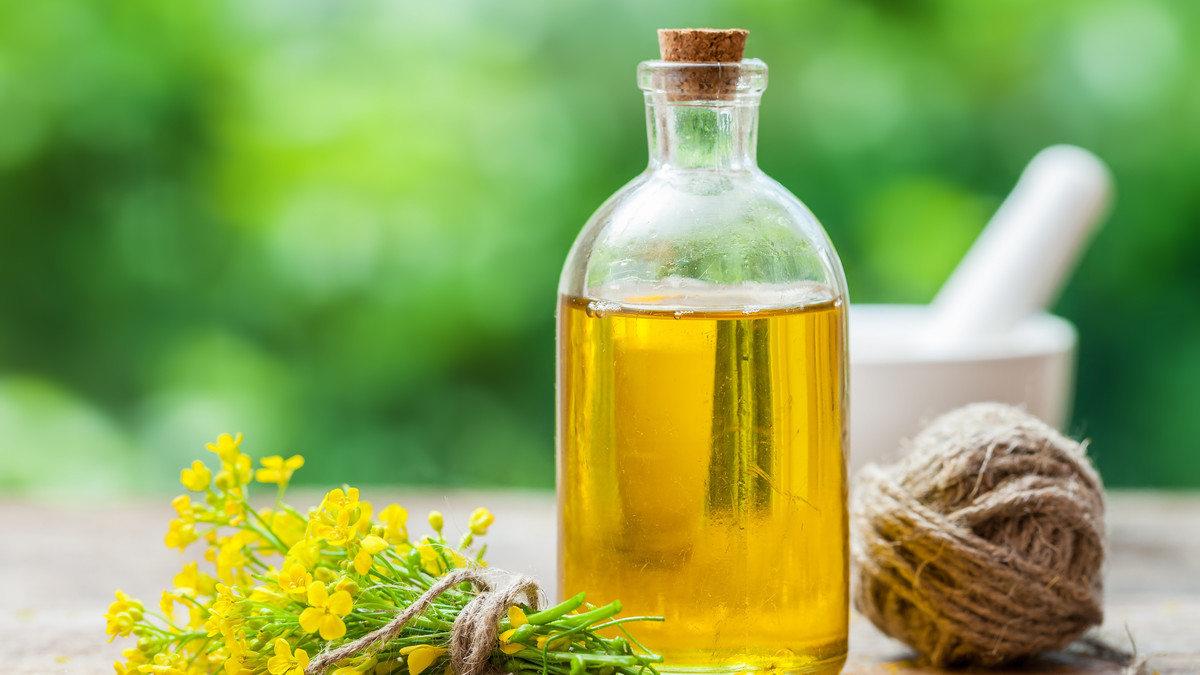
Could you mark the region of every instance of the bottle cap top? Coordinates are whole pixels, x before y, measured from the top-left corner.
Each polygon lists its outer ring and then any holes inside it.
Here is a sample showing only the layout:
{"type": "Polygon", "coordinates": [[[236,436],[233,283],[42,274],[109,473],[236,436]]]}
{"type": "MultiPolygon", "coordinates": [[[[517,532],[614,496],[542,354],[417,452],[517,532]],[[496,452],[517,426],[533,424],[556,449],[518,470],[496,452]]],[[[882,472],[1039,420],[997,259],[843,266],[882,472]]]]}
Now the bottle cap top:
{"type": "Polygon", "coordinates": [[[670,62],[701,63],[739,63],[742,59],[748,31],[741,29],[727,29],[690,28],[686,29],[658,29],[661,59],[670,62]]]}

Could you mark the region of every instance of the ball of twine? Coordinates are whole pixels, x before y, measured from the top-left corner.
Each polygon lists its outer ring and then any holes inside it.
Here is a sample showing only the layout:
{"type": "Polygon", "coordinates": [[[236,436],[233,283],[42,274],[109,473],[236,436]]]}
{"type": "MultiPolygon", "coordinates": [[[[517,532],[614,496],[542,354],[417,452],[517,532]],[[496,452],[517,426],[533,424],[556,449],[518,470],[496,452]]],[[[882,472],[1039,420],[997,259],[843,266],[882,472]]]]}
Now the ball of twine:
{"type": "Polygon", "coordinates": [[[1105,547],[1102,484],[1080,444],[1066,438],[1036,418],[1010,406],[982,402],[943,415],[913,439],[911,453],[891,468],[869,465],[861,471],[852,500],[851,515],[855,531],[851,553],[856,564],[855,606],[885,633],[908,644],[935,666],[995,666],[1065,646],[1102,621],[1102,565],[1105,547]]]}

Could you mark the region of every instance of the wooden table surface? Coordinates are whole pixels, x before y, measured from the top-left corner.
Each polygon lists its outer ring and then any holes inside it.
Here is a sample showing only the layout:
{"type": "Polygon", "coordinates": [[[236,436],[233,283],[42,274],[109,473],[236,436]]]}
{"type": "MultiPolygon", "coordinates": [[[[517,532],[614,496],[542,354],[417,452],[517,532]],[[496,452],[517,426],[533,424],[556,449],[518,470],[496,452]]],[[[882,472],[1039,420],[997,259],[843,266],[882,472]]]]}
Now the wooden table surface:
{"type": "MultiPolygon", "coordinates": [[[[113,673],[111,664],[130,640],[105,641],[103,615],[117,587],[153,605],[181,563],[179,554],[164,547],[161,539],[173,510],[163,501],[104,505],[0,501],[0,659],[5,673],[113,673]]],[[[1109,498],[1108,523],[1111,536],[1106,581],[1106,622],[1097,635],[1111,644],[1129,649],[1131,635],[1140,654],[1156,654],[1145,673],[1200,673],[1200,494],[1116,493],[1109,498]]],[[[489,535],[489,560],[495,565],[532,574],[553,594],[555,518],[553,496],[545,493],[485,492],[429,493],[363,489],[363,497],[376,503],[400,502],[415,516],[435,507],[446,514],[448,531],[460,531],[473,507],[487,505],[498,517],[489,535]]],[[[932,671],[914,665],[906,647],[879,634],[867,620],[853,615],[848,675],[913,675],[932,671]]],[[[1047,656],[1015,673],[1121,673],[1119,666],[1069,654],[1047,656]]],[[[315,503],[314,495],[295,495],[294,504],[315,503]]]]}

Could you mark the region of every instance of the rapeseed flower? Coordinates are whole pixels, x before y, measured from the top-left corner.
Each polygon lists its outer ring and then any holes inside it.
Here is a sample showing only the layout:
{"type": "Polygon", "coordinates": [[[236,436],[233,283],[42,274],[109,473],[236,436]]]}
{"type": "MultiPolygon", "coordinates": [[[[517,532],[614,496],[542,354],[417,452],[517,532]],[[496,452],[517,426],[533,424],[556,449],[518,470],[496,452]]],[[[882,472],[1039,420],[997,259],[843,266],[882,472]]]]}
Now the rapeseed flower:
{"type": "Polygon", "coordinates": [[[212,577],[199,571],[197,562],[190,562],[185,564],[182,571],[174,577],[173,582],[176,590],[191,595],[212,595],[215,589],[216,580],[212,577]]]}
{"type": "Polygon", "coordinates": [[[408,538],[406,523],[408,515],[406,510],[398,505],[390,504],[380,514],[379,519],[383,526],[383,538],[393,545],[407,544],[408,538]]]}
{"type": "Polygon", "coordinates": [[[303,675],[310,661],[307,653],[304,649],[298,648],[293,652],[284,638],[277,638],[274,643],[274,655],[268,660],[267,669],[271,675],[303,675]]]}
{"type": "Polygon", "coordinates": [[[255,476],[257,481],[261,483],[273,483],[286,487],[294,471],[304,466],[304,458],[299,455],[295,455],[285,460],[279,455],[264,458],[260,460],[263,467],[256,472],[255,476]]]}
{"type": "Polygon", "coordinates": [[[220,656],[224,657],[222,669],[226,675],[253,675],[253,664],[259,660],[259,653],[248,648],[244,631],[237,631],[232,639],[226,643],[226,653],[220,656]]]}
{"type": "Polygon", "coordinates": [[[212,476],[211,471],[200,461],[198,460],[193,462],[191,468],[183,469],[181,473],[181,482],[185,488],[195,492],[202,492],[208,489],[212,476]]]}
{"type": "Polygon", "coordinates": [[[400,654],[406,656],[409,675],[420,675],[431,666],[440,658],[448,653],[446,648],[423,644],[405,647],[400,650],[400,654]]]}
{"type": "Polygon", "coordinates": [[[208,443],[205,447],[209,450],[217,454],[223,463],[234,464],[240,452],[239,447],[243,439],[242,433],[237,433],[235,437],[228,434],[221,434],[215,443],[208,443]]]}
{"type": "Polygon", "coordinates": [[[170,521],[168,531],[164,538],[165,545],[169,548],[178,548],[181,552],[186,549],[188,545],[195,541],[198,537],[193,524],[182,519],[175,519],[170,521]]]}
{"type": "Polygon", "coordinates": [[[357,488],[350,487],[345,490],[338,488],[332,490],[325,496],[320,507],[321,511],[335,512],[348,511],[358,506],[359,500],[359,492],[357,488]]]}
{"type": "Polygon", "coordinates": [[[298,562],[292,562],[285,565],[284,569],[279,573],[278,582],[281,589],[287,594],[291,595],[306,596],[308,587],[312,582],[312,576],[303,565],[298,562]]]}
{"type": "Polygon", "coordinates": [[[515,654],[526,647],[519,642],[510,642],[511,639],[517,631],[516,627],[502,632],[498,636],[498,640],[500,644],[499,648],[501,652],[507,655],[515,654]]]}
{"type": "Polygon", "coordinates": [[[362,540],[360,549],[354,560],[354,568],[359,574],[366,575],[372,567],[374,556],[389,547],[387,541],[380,537],[373,535],[368,535],[362,540]]]}
{"type": "Polygon", "coordinates": [[[436,576],[442,576],[448,569],[447,563],[435,545],[429,539],[424,539],[417,547],[420,562],[423,570],[429,574],[436,576]]]}
{"type": "Polygon", "coordinates": [[[358,530],[350,522],[351,514],[350,510],[337,511],[332,521],[328,516],[323,514],[310,523],[309,531],[311,536],[322,539],[335,546],[344,546],[358,534],[358,530]]]}
{"type": "Polygon", "coordinates": [[[324,640],[335,640],[345,635],[346,627],[342,618],[352,611],[353,599],[347,591],[337,591],[333,595],[329,595],[324,584],[316,581],[308,586],[307,597],[309,606],[300,614],[299,621],[301,628],[310,633],[319,632],[324,640]]]}
{"type": "Polygon", "coordinates": [[[130,635],[136,626],[138,621],[143,617],[144,611],[142,604],[118,589],[115,593],[116,600],[110,604],[108,611],[104,616],[106,620],[106,633],[110,635],[110,641],[117,636],[126,637],[130,635]]]}
{"type": "MultiPolygon", "coordinates": [[[[317,507],[297,512],[282,501],[286,487],[304,459],[267,456],[256,473],[251,458],[241,451],[242,436],[224,434],[205,446],[219,457],[219,467],[196,461],[180,472],[180,482],[190,492],[171,500],[175,512],[163,543],[181,550],[196,542],[203,547],[203,562],[188,561],[161,593],[158,612],[146,612],[140,602],[119,591],[104,617],[107,635],[138,638],[138,648],[127,650],[113,668],[120,675],[142,674],[173,675],[302,675],[311,663],[308,654],[321,653],[378,628],[425,593],[439,577],[454,569],[482,567],[483,546],[472,550],[473,537],[485,535],[495,518],[486,508],[472,512],[458,546],[449,545],[442,533],[446,519],[436,510],[428,518],[435,535],[410,544],[406,509],[393,503],[377,515],[355,487],[345,486],[329,491],[317,507]],[[255,510],[248,504],[253,481],[279,485],[274,506],[255,510]]],[[[547,668],[532,645],[570,648],[573,654],[598,654],[611,675],[654,675],[655,657],[636,654],[621,640],[600,637],[590,626],[610,619],[619,609],[619,603],[588,611],[589,623],[581,624],[578,616],[565,616],[583,602],[581,596],[537,615],[535,631],[522,607],[509,608],[491,654],[521,672],[542,672],[546,675],[578,675],[579,666],[556,660],[547,668]],[[581,636],[574,644],[562,633],[581,636]],[[524,636],[511,641],[519,628],[524,636]]],[[[363,653],[332,664],[336,675],[451,675],[447,660],[447,628],[477,592],[466,585],[444,595],[422,615],[420,624],[403,628],[392,647],[363,653]]]]}
{"type": "Polygon", "coordinates": [[[468,523],[468,527],[471,532],[476,535],[485,535],[488,529],[493,523],[495,519],[493,514],[487,508],[477,508],[470,516],[468,523]]]}
{"type": "Polygon", "coordinates": [[[303,539],[306,527],[306,521],[295,513],[280,510],[276,511],[266,508],[259,512],[260,518],[269,524],[269,528],[285,546],[290,548],[303,539]]]}
{"type": "Polygon", "coordinates": [[[138,666],[137,671],[140,673],[150,673],[156,675],[185,675],[186,664],[183,660],[182,656],[178,654],[170,654],[160,653],[155,655],[150,663],[138,666]]]}

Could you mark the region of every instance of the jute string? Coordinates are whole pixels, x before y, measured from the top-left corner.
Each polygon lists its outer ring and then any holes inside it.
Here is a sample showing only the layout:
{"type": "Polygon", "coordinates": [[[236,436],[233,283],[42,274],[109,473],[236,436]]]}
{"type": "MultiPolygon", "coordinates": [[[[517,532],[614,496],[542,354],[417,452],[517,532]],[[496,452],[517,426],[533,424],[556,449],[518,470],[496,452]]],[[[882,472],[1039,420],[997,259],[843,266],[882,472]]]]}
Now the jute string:
{"type": "Polygon", "coordinates": [[[915,438],[909,455],[891,468],[868,465],[860,473],[850,509],[855,531],[852,549],[857,571],[855,606],[885,633],[910,645],[937,667],[964,665],[994,666],[1065,646],[1103,619],[1101,568],[1105,549],[1102,484],[1081,446],[1021,410],[998,404],[975,404],[942,416],[915,438]]]}
{"type": "Polygon", "coordinates": [[[460,612],[453,625],[448,650],[451,666],[456,675],[499,675],[501,671],[490,663],[490,654],[497,641],[500,621],[509,607],[523,602],[535,610],[539,608],[539,588],[530,577],[509,574],[497,569],[473,567],[453,570],[444,576],[409,606],[398,612],[388,624],[358,639],[313,657],[305,671],[305,675],[318,675],[337,662],[357,655],[376,645],[395,639],[407,624],[422,613],[442,594],[463,583],[470,582],[478,593],[460,612]]]}

